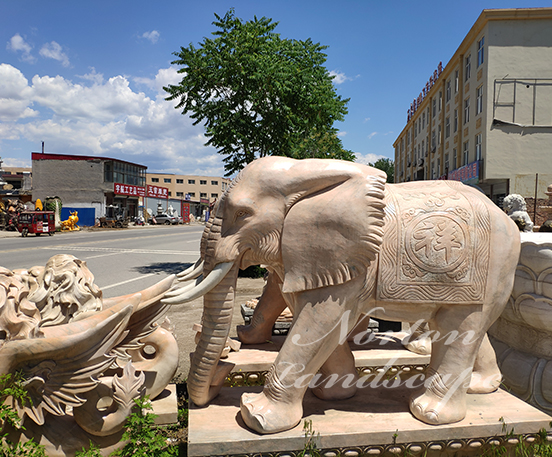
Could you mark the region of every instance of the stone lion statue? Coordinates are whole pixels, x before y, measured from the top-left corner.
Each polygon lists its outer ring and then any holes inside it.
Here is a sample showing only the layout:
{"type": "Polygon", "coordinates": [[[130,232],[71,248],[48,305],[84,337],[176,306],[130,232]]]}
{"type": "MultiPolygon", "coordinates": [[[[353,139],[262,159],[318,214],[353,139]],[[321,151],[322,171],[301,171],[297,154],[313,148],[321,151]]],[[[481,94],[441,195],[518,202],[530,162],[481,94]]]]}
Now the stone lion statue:
{"type": "Polygon", "coordinates": [[[534,225],[528,214],[525,200],[520,194],[510,194],[504,198],[503,205],[504,209],[512,220],[516,223],[521,231],[528,232],[532,232],[534,225]]]}

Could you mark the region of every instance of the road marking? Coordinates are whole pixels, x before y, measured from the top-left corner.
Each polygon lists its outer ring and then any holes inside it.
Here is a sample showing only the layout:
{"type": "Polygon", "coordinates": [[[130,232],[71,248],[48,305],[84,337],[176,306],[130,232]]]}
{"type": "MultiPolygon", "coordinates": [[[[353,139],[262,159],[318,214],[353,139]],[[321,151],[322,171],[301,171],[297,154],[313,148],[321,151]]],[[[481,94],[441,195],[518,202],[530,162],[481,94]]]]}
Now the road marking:
{"type": "Polygon", "coordinates": [[[120,255],[122,253],[120,252],[113,252],[111,253],[103,254],[92,256],[87,257],[83,257],[82,260],[87,260],[99,258],[116,255],[120,255]]]}
{"type": "Polygon", "coordinates": [[[102,291],[119,286],[132,282],[144,279],[151,276],[156,275],[156,273],[149,273],[151,274],[146,274],[135,278],[124,281],[114,284],[109,285],[101,288],[102,291]]]}
{"type": "Polygon", "coordinates": [[[108,248],[84,246],[44,246],[37,249],[48,250],[53,250],[57,251],[61,250],[66,251],[91,252],[125,253],[150,254],[175,255],[197,255],[200,251],[186,251],[164,250],[131,249],[115,248],[108,248]]]}

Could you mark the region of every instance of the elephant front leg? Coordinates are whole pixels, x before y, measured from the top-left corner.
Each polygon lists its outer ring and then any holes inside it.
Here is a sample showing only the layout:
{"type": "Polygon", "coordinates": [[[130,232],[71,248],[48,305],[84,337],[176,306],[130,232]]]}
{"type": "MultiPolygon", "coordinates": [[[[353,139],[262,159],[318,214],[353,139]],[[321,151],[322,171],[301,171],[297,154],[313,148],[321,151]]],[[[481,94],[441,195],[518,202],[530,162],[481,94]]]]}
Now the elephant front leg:
{"type": "MultiPolygon", "coordinates": [[[[296,307],[299,311],[297,319],[277,357],[262,393],[258,394],[243,394],[241,401],[241,413],[246,425],[260,433],[273,433],[292,428],[300,422],[303,413],[302,402],[306,390],[312,382],[316,384],[316,376],[321,367],[341,341],[345,341],[347,335],[358,319],[359,313],[347,298],[333,298],[337,297],[347,297],[346,290],[342,285],[300,293],[296,307]]],[[[348,283],[348,287],[354,291],[356,285],[354,280],[348,283]]]]}
{"type": "Polygon", "coordinates": [[[464,419],[467,410],[466,401],[466,395],[471,377],[475,359],[485,334],[481,324],[481,313],[477,312],[477,307],[457,305],[441,309],[430,323],[430,328],[432,332],[432,353],[424,385],[410,397],[410,409],[413,415],[420,420],[429,424],[445,424],[457,422],[464,419]]]}

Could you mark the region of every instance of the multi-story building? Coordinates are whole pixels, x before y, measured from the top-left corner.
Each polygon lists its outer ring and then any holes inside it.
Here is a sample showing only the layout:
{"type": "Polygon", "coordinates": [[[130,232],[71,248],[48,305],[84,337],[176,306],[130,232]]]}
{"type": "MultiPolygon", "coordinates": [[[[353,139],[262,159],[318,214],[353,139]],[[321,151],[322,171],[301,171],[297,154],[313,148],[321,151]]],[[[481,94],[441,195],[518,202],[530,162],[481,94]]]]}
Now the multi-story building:
{"type": "Polygon", "coordinates": [[[547,186],[552,182],[552,47],[552,8],[500,9],[483,11],[445,67],[440,64],[407,111],[407,123],[395,142],[395,182],[428,179],[453,179],[476,185],[498,204],[506,194],[515,193],[528,197],[535,196],[535,187],[538,179],[538,197],[543,198],[547,186]]]}
{"type": "Polygon", "coordinates": [[[175,198],[182,198],[183,200],[199,202],[203,199],[211,202],[219,198],[229,185],[231,180],[226,178],[202,176],[195,176],[155,173],[147,173],[146,178],[147,184],[164,187],[168,188],[169,197],[175,198]]]}
{"type": "Polygon", "coordinates": [[[106,208],[110,206],[118,208],[125,216],[134,217],[139,215],[140,201],[146,194],[145,180],[146,166],[110,158],[78,155],[43,153],[32,153],[33,199],[59,196],[63,203],[63,211],[78,210],[79,225],[95,225],[96,219],[106,215],[106,208]]]}

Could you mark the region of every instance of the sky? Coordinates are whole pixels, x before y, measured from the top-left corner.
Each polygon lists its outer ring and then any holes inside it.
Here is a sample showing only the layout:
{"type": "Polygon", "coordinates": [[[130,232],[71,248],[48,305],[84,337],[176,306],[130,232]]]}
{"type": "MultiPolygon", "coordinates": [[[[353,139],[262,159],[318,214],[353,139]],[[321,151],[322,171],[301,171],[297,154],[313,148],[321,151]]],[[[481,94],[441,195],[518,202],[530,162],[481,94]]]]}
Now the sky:
{"type": "Polygon", "coordinates": [[[392,144],[405,125],[407,109],[441,61],[444,67],[484,8],[552,7],[552,1],[469,0],[459,1],[327,0],[210,0],[206,1],[96,0],[0,0],[0,154],[4,167],[31,167],[31,152],[40,152],[44,141],[46,152],[109,157],[146,165],[149,171],[190,175],[224,176],[223,157],[214,148],[205,146],[204,129],[174,108],[176,101],[166,101],[163,86],[178,83],[181,78],[172,62],[181,46],[196,45],[213,32],[214,13],[223,16],[231,7],[242,21],[266,16],[279,24],[275,31],[285,38],[314,41],[328,46],[326,68],[333,76],[337,94],[350,99],[345,121],[336,123],[344,147],[355,152],[358,162],[369,163],[383,157],[393,158],[392,144]]]}

